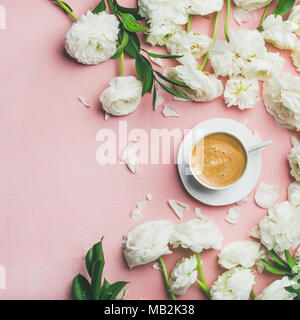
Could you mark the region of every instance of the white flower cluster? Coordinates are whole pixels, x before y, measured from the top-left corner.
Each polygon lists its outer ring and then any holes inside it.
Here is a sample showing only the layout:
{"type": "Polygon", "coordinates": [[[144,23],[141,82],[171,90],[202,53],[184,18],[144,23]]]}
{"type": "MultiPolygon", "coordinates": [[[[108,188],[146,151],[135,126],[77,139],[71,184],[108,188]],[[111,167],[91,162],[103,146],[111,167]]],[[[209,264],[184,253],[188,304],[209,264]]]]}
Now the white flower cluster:
{"type": "Polygon", "coordinates": [[[102,108],[108,113],[115,116],[122,116],[131,113],[136,109],[140,102],[142,97],[142,83],[134,77],[130,76],[125,77],[121,76],[115,78],[110,81],[110,86],[102,92],[100,99],[102,103],[102,108]]]}
{"type": "Polygon", "coordinates": [[[255,277],[253,272],[251,269],[240,267],[235,267],[225,272],[221,275],[218,278],[213,284],[210,292],[212,300],[248,300],[253,286],[255,283],[255,277]]]}
{"type": "Polygon", "coordinates": [[[222,95],[223,91],[223,86],[221,81],[214,75],[210,75],[200,70],[199,70],[197,62],[191,54],[186,54],[180,61],[184,64],[171,68],[168,76],[178,81],[185,83],[187,87],[175,86],[176,91],[193,101],[204,102],[208,102],[213,100],[222,95]]]}
{"type": "Polygon", "coordinates": [[[296,295],[295,293],[291,293],[286,290],[284,288],[292,285],[296,283],[294,282],[287,277],[283,277],[281,280],[277,280],[273,282],[262,291],[261,294],[256,297],[256,300],[293,300],[296,295]]]}
{"type": "Polygon", "coordinates": [[[114,15],[107,14],[103,12],[99,14],[94,14],[89,10],[86,15],[82,15],[78,21],[72,25],[65,37],[65,48],[69,55],[80,63],[88,65],[94,65],[105,61],[111,58],[115,53],[117,49],[117,42],[119,30],[119,23],[117,19],[114,15]]]}
{"type": "Polygon", "coordinates": [[[211,45],[209,53],[210,55],[210,60],[216,75],[225,77],[229,75],[230,79],[227,82],[224,94],[225,103],[229,106],[237,105],[242,110],[254,107],[259,100],[259,85],[258,80],[263,80],[276,76],[283,68],[284,60],[280,57],[278,53],[271,53],[267,51],[263,35],[256,30],[248,30],[240,29],[229,31],[229,42],[222,40],[218,40],[211,45]]]}
{"type": "Polygon", "coordinates": [[[289,74],[284,73],[279,76],[274,77],[268,80],[264,83],[263,90],[263,98],[267,111],[274,117],[276,122],[280,125],[286,128],[291,130],[300,131],[300,77],[289,74]]]}
{"type": "Polygon", "coordinates": [[[150,0],[138,0],[139,14],[147,20],[150,25],[150,29],[146,32],[147,36],[146,41],[152,45],[164,45],[172,35],[181,31],[181,25],[187,24],[189,14],[196,15],[205,15],[222,10],[223,0],[150,0]]]}
{"type": "Polygon", "coordinates": [[[225,269],[230,269],[235,267],[240,266],[247,268],[251,268],[259,262],[261,258],[266,258],[266,253],[264,249],[259,242],[251,241],[238,241],[232,243],[228,245],[223,248],[219,255],[219,259],[218,263],[225,269]]]}
{"type": "Polygon", "coordinates": [[[221,247],[223,236],[218,230],[215,224],[209,219],[202,220],[198,219],[194,219],[175,226],[170,221],[149,221],[138,226],[129,232],[123,239],[123,255],[130,269],[131,268],[140,265],[149,263],[156,260],[163,255],[172,253],[168,247],[168,244],[172,244],[174,248],[181,247],[197,252],[201,252],[202,250],[211,248],[220,249],[221,247]]]}
{"type": "Polygon", "coordinates": [[[181,295],[185,294],[189,287],[193,284],[194,284],[197,279],[197,260],[195,255],[194,255],[189,258],[182,258],[175,266],[171,274],[170,284],[171,290],[175,295],[181,295]]]}
{"type": "MultiPolygon", "coordinates": [[[[207,35],[202,35],[195,33],[190,32],[190,33],[183,32],[181,33],[177,33],[172,36],[166,43],[166,47],[168,51],[169,51],[171,55],[185,55],[191,54],[196,60],[199,59],[208,52],[210,46],[212,41],[207,35]]],[[[180,57],[178,60],[180,63],[182,60],[180,57]]]]}
{"type": "Polygon", "coordinates": [[[263,245],[269,250],[273,249],[278,252],[282,252],[298,246],[300,242],[300,207],[295,207],[289,201],[285,201],[277,204],[273,207],[268,210],[268,216],[264,217],[259,224],[260,234],[260,240],[263,245]]]}

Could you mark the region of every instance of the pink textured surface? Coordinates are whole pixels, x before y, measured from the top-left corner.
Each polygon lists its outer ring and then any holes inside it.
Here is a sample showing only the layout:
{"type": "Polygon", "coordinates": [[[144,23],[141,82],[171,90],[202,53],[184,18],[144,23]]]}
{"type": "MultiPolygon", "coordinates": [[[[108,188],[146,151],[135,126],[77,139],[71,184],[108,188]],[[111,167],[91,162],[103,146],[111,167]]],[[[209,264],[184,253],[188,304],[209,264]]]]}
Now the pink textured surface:
{"type": "MultiPolygon", "coordinates": [[[[129,299],[167,299],[160,272],[153,270],[150,264],[130,271],[125,268],[120,251],[122,235],[137,224],[129,218],[129,213],[148,191],[153,194],[153,200],[144,210],[144,221],[155,219],[169,219],[178,224],[177,219],[166,204],[167,199],[176,199],[188,203],[193,207],[200,207],[204,213],[213,219],[224,235],[224,245],[232,241],[246,239],[250,230],[267,212],[254,204],[252,191],[249,201],[241,206],[242,213],[238,225],[232,226],[224,220],[229,207],[213,208],[197,203],[187,194],[179,182],[175,165],[141,165],[138,175],[131,175],[124,165],[101,166],[96,161],[96,151],[100,144],[96,140],[96,133],[102,128],[108,127],[117,130],[120,120],[127,120],[129,129],[142,127],[149,132],[151,128],[190,128],[200,121],[216,117],[226,117],[241,121],[248,120],[248,127],[257,130],[264,139],[272,139],[274,144],[263,153],[263,168],[261,181],[281,186],[283,190],[281,200],[287,199],[286,188],[291,181],[286,156],[290,148],[290,137],[292,133],[277,126],[261,102],[252,110],[242,112],[225,106],[221,98],[207,104],[173,102],[171,97],[167,97],[183,115],[179,118],[164,118],[161,113],[152,111],[150,95],[146,95],[135,113],[124,119],[114,118],[104,121],[102,113],[98,109],[98,97],[111,79],[118,74],[119,62],[111,61],[92,67],[82,66],[69,59],[64,52],[63,41],[65,33],[71,25],[72,21],[48,0],[1,0],[0,4],[5,6],[7,15],[7,30],[0,30],[0,85],[1,89],[0,128],[1,135],[0,164],[0,264],[7,269],[7,290],[0,290],[0,299],[69,299],[72,279],[79,271],[85,274],[84,255],[87,249],[105,234],[104,247],[106,259],[105,277],[110,281],[129,280],[129,299]],[[76,98],[81,95],[86,97],[94,104],[91,109],[84,108],[76,98]]],[[[206,251],[202,256],[207,281],[210,285],[222,271],[217,265],[217,251],[206,251]]],[[[193,21],[192,31],[210,33],[212,21],[197,17],[193,21]]],[[[78,15],[95,5],[97,1],[68,0],[78,15]]],[[[274,279],[265,273],[256,277],[255,291],[259,293],[264,286],[274,279]]],[[[169,271],[184,251],[178,249],[173,256],[165,257],[169,271]]],[[[183,298],[190,299],[204,299],[197,287],[193,287],[183,298]]],[[[243,26],[249,28],[256,28],[262,12],[253,13],[253,20],[243,26]]],[[[126,59],[126,74],[134,74],[133,61],[126,59]]],[[[288,53],[282,52],[286,59],[286,70],[294,70],[288,53]]],[[[218,37],[223,38],[224,13],[218,37]]],[[[128,6],[135,6],[135,0],[119,2],[128,6]]],[[[239,28],[232,18],[230,28],[239,28]]],[[[194,218],[193,213],[188,213],[186,219],[194,218]]]]}

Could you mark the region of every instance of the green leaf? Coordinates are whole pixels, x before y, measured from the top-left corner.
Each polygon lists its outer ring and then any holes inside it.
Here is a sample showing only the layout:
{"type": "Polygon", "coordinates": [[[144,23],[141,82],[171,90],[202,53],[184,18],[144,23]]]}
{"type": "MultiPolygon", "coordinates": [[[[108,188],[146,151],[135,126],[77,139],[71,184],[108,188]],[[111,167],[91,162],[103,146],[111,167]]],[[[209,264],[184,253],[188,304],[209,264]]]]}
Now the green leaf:
{"type": "Polygon", "coordinates": [[[108,290],[109,292],[108,291],[109,300],[114,300],[121,291],[128,283],[129,282],[120,281],[122,282],[117,282],[111,285],[110,286],[108,290]]]}
{"type": "Polygon", "coordinates": [[[91,287],[88,281],[85,277],[80,274],[78,274],[74,279],[72,285],[72,292],[74,299],[79,300],[93,300],[93,296],[92,294],[91,287]]]}
{"type": "Polygon", "coordinates": [[[98,13],[102,12],[106,10],[106,5],[105,0],[101,0],[100,2],[95,8],[92,12],[94,13],[92,14],[100,14],[98,13]]]}
{"type": "Polygon", "coordinates": [[[112,14],[116,16],[117,14],[117,5],[116,7],[115,1],[111,0],[108,0],[109,6],[112,14]]]}
{"type": "Polygon", "coordinates": [[[99,299],[101,292],[102,281],[102,277],[104,266],[104,261],[102,260],[98,260],[93,263],[93,268],[91,286],[93,295],[95,300],[99,300],[99,299]]]}
{"type": "Polygon", "coordinates": [[[292,8],[295,2],[295,0],[279,0],[279,1],[273,13],[273,14],[278,15],[284,15],[289,12],[292,8]]]}
{"type": "Polygon", "coordinates": [[[116,52],[113,57],[110,58],[112,59],[116,59],[120,57],[124,50],[128,42],[129,38],[128,33],[126,31],[122,30],[120,32],[121,36],[120,37],[120,44],[116,52]]]}
{"type": "Polygon", "coordinates": [[[150,52],[144,49],[141,49],[145,52],[151,57],[155,58],[170,59],[174,59],[183,57],[183,55],[171,55],[157,54],[150,52]]]}
{"type": "Polygon", "coordinates": [[[288,272],[290,272],[290,268],[288,264],[273,250],[269,251],[269,253],[272,259],[279,265],[284,269],[287,269],[288,272]]]}
{"type": "Polygon", "coordinates": [[[121,16],[124,27],[124,28],[130,32],[135,32],[146,31],[150,28],[141,24],[136,20],[132,14],[128,13],[119,12],[120,16],[121,16]]]}
{"type": "Polygon", "coordinates": [[[129,13],[133,15],[136,20],[140,20],[144,19],[139,15],[139,8],[127,8],[122,6],[117,3],[117,1],[114,1],[115,4],[118,11],[124,13],[129,13]]]}
{"type": "Polygon", "coordinates": [[[188,86],[183,82],[172,79],[169,78],[165,76],[159,72],[155,70],[154,71],[159,77],[168,82],[177,86],[188,88],[188,86]]]}
{"type": "Polygon", "coordinates": [[[109,292],[110,284],[105,278],[102,286],[100,295],[98,300],[109,300],[109,292]]]}
{"type": "Polygon", "coordinates": [[[186,97],[173,90],[162,83],[157,79],[156,80],[161,87],[166,91],[172,95],[175,96],[188,100],[186,97]]]}
{"type": "Polygon", "coordinates": [[[263,264],[267,271],[268,271],[274,274],[279,275],[289,275],[289,272],[286,272],[286,270],[280,269],[279,268],[274,266],[267,262],[263,259],[260,260],[264,263],[263,264]]]}
{"type": "Polygon", "coordinates": [[[86,268],[90,277],[92,277],[92,273],[93,261],[93,248],[91,248],[87,253],[85,259],[86,264],[86,268]]]}
{"type": "Polygon", "coordinates": [[[291,269],[293,270],[297,265],[293,258],[288,250],[285,250],[285,257],[288,264],[291,269]]]}
{"type": "Polygon", "coordinates": [[[128,42],[125,48],[126,53],[133,58],[136,58],[140,53],[140,47],[141,47],[139,39],[135,33],[128,33],[129,38],[128,41],[128,42]]]}
{"type": "Polygon", "coordinates": [[[153,87],[153,97],[152,104],[154,108],[155,106],[155,105],[157,97],[157,90],[155,84],[153,87]]]}
{"type": "Polygon", "coordinates": [[[146,92],[147,92],[151,93],[153,85],[153,78],[154,76],[152,67],[150,63],[144,56],[140,55],[139,54],[136,58],[135,63],[136,71],[139,77],[143,84],[142,96],[143,95],[144,96],[146,92]]]}
{"type": "Polygon", "coordinates": [[[102,244],[103,238],[103,236],[101,240],[101,241],[97,243],[87,252],[85,260],[86,262],[86,267],[89,275],[92,277],[93,269],[93,264],[97,261],[103,261],[103,263],[105,262],[102,244]]]}

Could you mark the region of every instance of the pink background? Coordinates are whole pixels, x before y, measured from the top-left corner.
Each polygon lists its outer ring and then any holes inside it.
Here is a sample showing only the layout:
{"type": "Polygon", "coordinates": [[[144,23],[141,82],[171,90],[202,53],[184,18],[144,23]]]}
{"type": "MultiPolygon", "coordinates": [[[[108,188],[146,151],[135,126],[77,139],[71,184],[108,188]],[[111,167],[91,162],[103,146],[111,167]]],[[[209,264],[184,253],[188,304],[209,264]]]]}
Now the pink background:
{"type": "MultiPolygon", "coordinates": [[[[108,127],[117,131],[120,120],[127,120],[129,129],[143,128],[149,132],[151,128],[191,128],[200,121],[217,117],[226,117],[241,121],[247,120],[249,129],[256,129],[264,139],[272,139],[274,144],[263,153],[263,167],[261,181],[281,186],[283,190],[281,201],[287,198],[286,188],[291,181],[286,156],[290,149],[290,137],[292,133],[277,126],[260,102],[254,109],[242,112],[234,108],[227,108],[221,98],[207,104],[173,102],[172,96],[165,96],[183,115],[179,118],[164,118],[160,111],[152,112],[151,95],[146,95],[135,113],[125,118],[112,118],[104,122],[103,112],[99,111],[99,95],[113,77],[118,74],[119,61],[111,61],[92,67],[79,65],[67,57],[63,48],[64,35],[73,21],[48,0],[0,0],[0,5],[5,5],[7,17],[7,30],[0,30],[0,68],[1,72],[0,83],[0,123],[1,142],[0,157],[0,264],[6,268],[7,278],[7,290],[0,290],[0,299],[69,299],[72,279],[79,272],[85,274],[84,257],[86,251],[105,234],[104,245],[106,261],[105,276],[110,282],[125,280],[130,281],[128,299],[167,299],[160,272],[153,270],[149,264],[130,271],[125,267],[121,254],[121,236],[138,224],[129,218],[130,213],[137,203],[143,200],[147,192],[153,193],[153,201],[143,210],[144,221],[156,219],[169,219],[178,224],[178,220],[167,205],[167,199],[176,199],[202,209],[203,213],[212,218],[224,235],[224,245],[237,240],[246,239],[251,229],[267,212],[254,204],[252,191],[249,202],[241,206],[242,213],[237,225],[230,225],[224,219],[229,207],[216,208],[205,206],[193,200],[185,191],[178,180],[176,165],[143,165],[136,176],[130,173],[123,164],[102,166],[96,162],[96,152],[101,143],[95,141],[98,130],[108,127]],[[89,99],[94,107],[86,109],[76,98],[81,95],[89,99]]],[[[217,251],[207,251],[202,254],[207,281],[210,285],[223,270],[217,266],[217,251]]],[[[196,16],[193,21],[192,31],[210,34],[212,22],[196,16]]],[[[98,1],[68,0],[78,16],[86,11],[89,5],[93,7],[98,1]]],[[[256,277],[255,291],[259,293],[263,287],[275,279],[267,273],[256,277]]],[[[178,249],[174,255],[166,257],[166,264],[170,272],[178,258],[187,253],[178,249]]],[[[182,299],[205,299],[199,289],[194,285],[182,299]]],[[[262,15],[260,11],[252,14],[253,20],[243,26],[249,28],[256,28],[262,15]]],[[[125,73],[134,75],[133,61],[127,58],[125,73]]],[[[288,53],[282,52],[286,59],[286,69],[295,72],[288,53]]],[[[218,38],[223,38],[224,15],[220,24],[218,38]]],[[[119,2],[130,7],[136,5],[134,0],[119,2]]],[[[229,28],[239,28],[232,17],[229,28]]],[[[194,217],[192,211],[187,214],[186,220],[194,217]]]]}

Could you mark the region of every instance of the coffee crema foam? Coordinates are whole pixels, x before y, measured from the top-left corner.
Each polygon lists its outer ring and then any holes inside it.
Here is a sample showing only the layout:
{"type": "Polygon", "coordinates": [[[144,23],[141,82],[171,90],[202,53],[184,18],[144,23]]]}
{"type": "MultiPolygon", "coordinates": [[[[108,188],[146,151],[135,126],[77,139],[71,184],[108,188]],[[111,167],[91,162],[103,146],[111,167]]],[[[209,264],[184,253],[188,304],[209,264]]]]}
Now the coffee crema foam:
{"type": "Polygon", "coordinates": [[[234,137],[225,133],[216,133],[207,136],[203,139],[199,141],[193,150],[191,158],[191,166],[193,172],[198,179],[207,185],[212,187],[219,188],[229,186],[238,180],[244,173],[247,163],[247,156],[244,148],[240,142],[234,137]]]}

